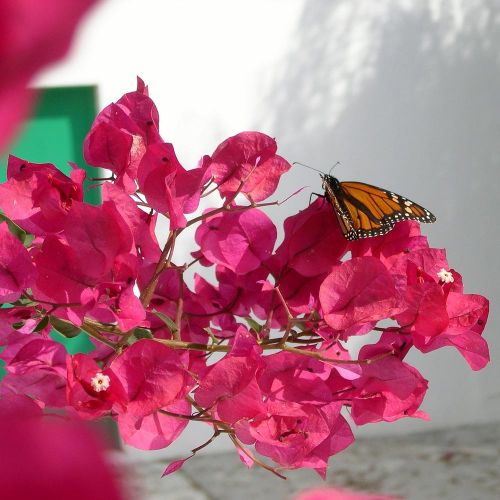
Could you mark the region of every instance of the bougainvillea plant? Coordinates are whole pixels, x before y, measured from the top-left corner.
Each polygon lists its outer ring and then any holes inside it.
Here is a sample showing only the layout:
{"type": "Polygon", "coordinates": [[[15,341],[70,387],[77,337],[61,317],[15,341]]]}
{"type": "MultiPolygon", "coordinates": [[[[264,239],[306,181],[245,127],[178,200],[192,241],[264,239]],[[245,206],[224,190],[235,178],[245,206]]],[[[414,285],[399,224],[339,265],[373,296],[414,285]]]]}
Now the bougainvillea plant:
{"type": "Polygon", "coordinates": [[[488,300],[480,295],[464,293],[461,275],[449,266],[444,250],[430,247],[417,222],[403,221],[384,236],[349,242],[344,238],[331,207],[321,198],[285,220],[283,241],[277,242],[277,229],[265,211],[282,176],[292,167],[278,152],[275,140],[260,132],[242,132],[222,142],[211,155],[204,156],[195,168],[185,169],[177,159],[173,146],[160,137],[158,112],[142,80],[137,88],[100,112],[83,144],[87,163],[111,172],[104,180],[96,170],[102,190],[102,203],[97,207],[83,202],[85,171],[74,165],[69,177],[50,164],[36,164],[10,156],[6,182],[0,186],[0,303],[0,344],[6,346],[1,356],[7,372],[0,386],[1,405],[37,415],[55,408],[69,417],[95,420],[109,415],[116,420],[123,442],[141,449],[163,449],[177,439],[190,421],[212,427],[213,437],[184,458],[167,466],[165,474],[175,471],[193,454],[223,433],[229,437],[246,466],[257,464],[280,476],[285,469],[308,467],[325,477],[329,458],[354,442],[349,420],[359,425],[408,417],[427,419],[420,407],[428,386],[427,380],[404,359],[412,348],[425,353],[446,346],[454,346],[474,371],[483,368],[489,360],[487,344],[481,336],[488,316],[488,300]],[[48,334],[54,329],[68,338],[85,331],[96,347],[91,352],[71,355],[48,334]],[[216,190],[222,200],[219,205],[196,214],[201,198],[216,190]],[[191,257],[185,261],[174,260],[174,251],[179,241],[192,247],[191,257]],[[155,231],[160,217],[169,223],[160,247],[155,231]],[[196,226],[194,241],[183,240],[190,226],[196,226]],[[363,347],[353,356],[351,338],[363,347]]]}

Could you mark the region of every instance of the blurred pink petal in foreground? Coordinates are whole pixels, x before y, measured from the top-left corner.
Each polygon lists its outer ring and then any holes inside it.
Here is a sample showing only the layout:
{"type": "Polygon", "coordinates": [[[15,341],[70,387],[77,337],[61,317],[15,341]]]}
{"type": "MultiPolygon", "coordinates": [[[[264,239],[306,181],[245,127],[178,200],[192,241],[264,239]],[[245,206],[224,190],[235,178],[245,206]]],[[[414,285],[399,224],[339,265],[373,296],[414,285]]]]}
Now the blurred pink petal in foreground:
{"type": "Polygon", "coordinates": [[[44,66],[61,58],[67,53],[76,26],[82,16],[97,0],[0,0],[0,153],[17,130],[21,122],[28,115],[33,95],[26,88],[33,76],[44,66]]]}
{"type": "MultiPolygon", "coordinates": [[[[31,418],[19,418],[19,414],[12,412],[3,421],[8,420],[8,425],[0,426],[0,455],[2,459],[0,470],[0,490],[2,498],[13,500],[48,500],[61,499],[84,500],[120,500],[124,498],[119,486],[116,474],[106,462],[101,444],[94,434],[86,427],[54,419],[47,421],[37,418],[36,413],[30,412],[31,418]]],[[[26,416],[26,412],[17,404],[18,408],[26,416]]],[[[10,399],[4,403],[13,406],[10,399]]],[[[4,402],[3,398],[0,402],[0,411],[4,402]]]]}
{"type": "Polygon", "coordinates": [[[362,493],[354,492],[336,488],[318,488],[305,491],[292,499],[295,500],[403,500],[399,497],[383,495],[362,493]]]}

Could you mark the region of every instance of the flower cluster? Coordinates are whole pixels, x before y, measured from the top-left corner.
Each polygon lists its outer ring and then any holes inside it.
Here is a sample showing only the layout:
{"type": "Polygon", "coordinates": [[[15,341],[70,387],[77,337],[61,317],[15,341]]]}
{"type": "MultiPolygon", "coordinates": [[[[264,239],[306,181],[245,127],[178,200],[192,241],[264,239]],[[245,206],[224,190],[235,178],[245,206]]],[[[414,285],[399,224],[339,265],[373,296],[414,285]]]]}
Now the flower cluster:
{"type": "MultiPolygon", "coordinates": [[[[308,467],[325,476],[329,458],[349,446],[355,440],[347,418],[358,425],[407,417],[428,418],[420,408],[429,383],[405,358],[412,347],[424,353],[446,346],[454,346],[474,371],[488,363],[488,347],[481,335],[488,316],[488,301],[480,295],[464,294],[461,275],[449,267],[444,250],[431,248],[415,221],[400,222],[387,235],[350,242],[344,238],[330,205],[320,198],[285,220],[283,241],[277,242],[277,229],[265,211],[280,179],[292,166],[278,154],[275,140],[260,132],[244,132],[227,139],[192,169],[182,167],[172,145],[160,137],[158,112],[141,79],[137,88],[100,112],[83,144],[87,163],[112,172],[102,183],[102,203],[96,207],[83,202],[85,172],[75,166],[68,177],[49,164],[35,164],[11,156],[6,181],[0,188],[0,302],[8,307],[0,309],[0,342],[7,372],[0,387],[1,406],[14,405],[34,413],[36,408],[59,408],[84,420],[113,416],[125,443],[143,449],[160,449],[176,440],[190,421],[212,426],[214,436],[228,435],[246,465],[258,464],[279,475],[281,470],[308,467]],[[53,328],[68,338],[85,331],[96,347],[92,352],[70,355],[49,334],[53,328]],[[172,254],[185,229],[197,225],[190,260],[176,263],[172,254]],[[221,204],[196,215],[200,199],[216,189],[221,196],[221,204]],[[160,216],[170,222],[165,245],[161,248],[154,233],[160,216]],[[352,338],[363,344],[356,357],[351,354],[352,338]],[[187,269],[199,271],[188,280],[187,269]]],[[[169,464],[166,474],[181,467],[185,459],[169,464]]]]}

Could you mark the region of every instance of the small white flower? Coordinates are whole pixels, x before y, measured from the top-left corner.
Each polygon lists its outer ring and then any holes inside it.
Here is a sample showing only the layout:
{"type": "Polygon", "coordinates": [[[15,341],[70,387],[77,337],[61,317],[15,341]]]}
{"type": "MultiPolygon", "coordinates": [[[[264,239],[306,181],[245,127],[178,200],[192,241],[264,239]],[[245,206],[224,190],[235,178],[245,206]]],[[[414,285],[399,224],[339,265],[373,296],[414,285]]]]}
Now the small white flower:
{"type": "Polygon", "coordinates": [[[91,380],[91,384],[93,389],[97,392],[105,391],[109,388],[110,384],[110,377],[106,375],[105,376],[102,372],[98,372],[91,380]]]}
{"type": "Polygon", "coordinates": [[[438,278],[445,283],[452,283],[454,282],[454,278],[451,272],[446,270],[443,267],[437,274],[438,278]]]}

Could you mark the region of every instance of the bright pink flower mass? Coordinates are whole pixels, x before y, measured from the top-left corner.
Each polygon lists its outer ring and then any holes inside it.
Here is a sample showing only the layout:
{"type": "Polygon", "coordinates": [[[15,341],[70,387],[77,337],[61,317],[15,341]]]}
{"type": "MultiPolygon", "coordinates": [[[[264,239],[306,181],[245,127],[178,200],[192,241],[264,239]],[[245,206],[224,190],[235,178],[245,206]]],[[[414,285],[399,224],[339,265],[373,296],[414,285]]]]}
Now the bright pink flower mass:
{"type": "MultiPolygon", "coordinates": [[[[6,305],[0,315],[0,336],[7,373],[0,387],[4,409],[14,404],[35,415],[55,407],[66,410],[67,417],[96,419],[109,415],[116,420],[124,442],[142,449],[159,449],[174,442],[190,422],[211,426],[215,436],[228,435],[246,466],[258,464],[280,475],[282,470],[309,467],[324,478],[330,457],[355,441],[350,426],[410,417],[428,419],[421,407],[429,381],[404,359],[412,348],[424,353],[446,346],[455,347],[474,371],[483,368],[490,358],[482,333],[488,317],[488,301],[483,296],[464,293],[461,276],[448,265],[444,250],[430,248],[416,221],[399,222],[387,235],[349,242],[343,237],[331,207],[320,198],[284,222],[284,238],[277,244],[278,229],[265,211],[282,175],[292,166],[278,154],[275,140],[259,132],[243,132],[227,139],[190,170],[181,165],[172,145],[160,137],[158,112],[141,79],[137,89],[105,108],[97,117],[83,147],[89,164],[110,169],[112,177],[102,181],[103,204],[94,207],[83,201],[84,172],[75,167],[69,178],[50,164],[38,165],[11,156],[5,183],[0,186],[2,218],[0,225],[0,302],[6,305]],[[96,345],[95,351],[71,355],[49,335],[51,328],[70,338],[83,330],[96,345]],[[201,213],[196,213],[201,197],[216,189],[223,201],[201,213]],[[170,221],[160,248],[154,231],[159,217],[170,221]],[[175,245],[191,245],[188,260],[174,258],[175,245]],[[357,356],[351,356],[349,339],[354,336],[364,344],[357,356]],[[187,240],[185,229],[196,224],[194,241],[187,240]]],[[[166,467],[166,475],[180,468],[189,456],[166,467]]]]}

